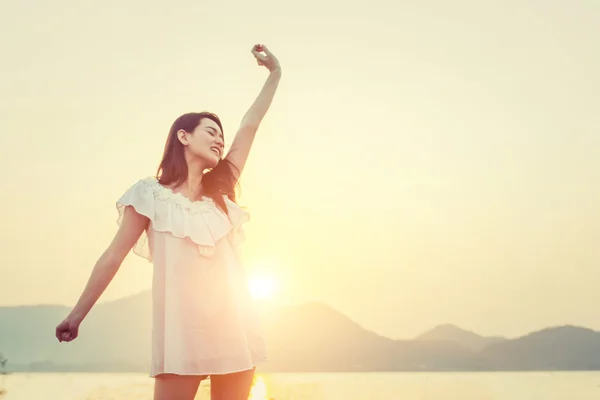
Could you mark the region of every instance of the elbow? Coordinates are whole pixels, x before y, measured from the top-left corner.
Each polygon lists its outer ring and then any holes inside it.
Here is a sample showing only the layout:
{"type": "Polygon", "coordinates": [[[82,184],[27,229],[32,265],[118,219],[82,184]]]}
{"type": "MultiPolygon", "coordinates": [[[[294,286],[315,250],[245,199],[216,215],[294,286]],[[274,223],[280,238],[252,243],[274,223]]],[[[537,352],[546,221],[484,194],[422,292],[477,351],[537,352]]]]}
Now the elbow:
{"type": "Polygon", "coordinates": [[[125,255],[120,254],[113,249],[108,248],[102,255],[99,259],[97,263],[98,267],[103,270],[110,274],[114,274],[120,267],[125,257],[125,255]]]}
{"type": "Polygon", "coordinates": [[[244,119],[241,124],[240,129],[241,131],[250,132],[256,132],[258,129],[260,125],[261,121],[261,119],[259,115],[255,115],[249,114],[244,119]]]}

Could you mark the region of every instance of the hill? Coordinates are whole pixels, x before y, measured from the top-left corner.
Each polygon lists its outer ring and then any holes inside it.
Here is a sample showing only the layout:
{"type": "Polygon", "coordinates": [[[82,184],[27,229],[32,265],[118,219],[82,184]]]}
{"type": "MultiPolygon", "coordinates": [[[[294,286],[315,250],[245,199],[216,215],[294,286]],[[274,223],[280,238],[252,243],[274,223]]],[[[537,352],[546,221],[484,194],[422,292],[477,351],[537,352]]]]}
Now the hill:
{"type": "MultiPolygon", "coordinates": [[[[600,333],[586,328],[568,326],[550,328],[515,339],[487,338],[451,325],[440,325],[412,340],[393,340],[366,329],[331,307],[316,302],[302,305],[277,308],[263,308],[261,312],[269,347],[270,361],[260,368],[264,371],[295,372],[492,370],[575,370],[600,369],[600,333]]],[[[92,311],[80,329],[80,337],[72,343],[58,343],[54,336],[54,327],[70,310],[61,306],[0,307],[0,351],[9,359],[8,370],[66,371],[133,371],[146,372],[150,357],[151,297],[148,291],[135,296],[97,305],[92,311]]]]}
{"type": "Polygon", "coordinates": [[[459,344],[470,350],[478,352],[482,350],[491,344],[505,341],[508,339],[501,337],[485,337],[463,329],[451,324],[442,324],[444,325],[439,325],[417,337],[416,340],[429,341],[447,341],[459,344]]]}

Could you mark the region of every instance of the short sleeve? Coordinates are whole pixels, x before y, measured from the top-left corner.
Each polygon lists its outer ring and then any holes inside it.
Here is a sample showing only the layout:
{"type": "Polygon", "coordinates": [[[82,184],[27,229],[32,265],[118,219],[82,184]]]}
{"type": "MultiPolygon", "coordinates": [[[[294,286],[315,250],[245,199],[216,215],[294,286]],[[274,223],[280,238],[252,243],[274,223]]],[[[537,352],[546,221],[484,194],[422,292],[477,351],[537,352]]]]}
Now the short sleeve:
{"type": "MultiPolygon", "coordinates": [[[[132,206],[136,212],[147,217],[152,221],[155,214],[155,200],[152,189],[145,180],[141,180],[129,187],[126,191],[118,200],[116,204],[118,215],[117,224],[120,226],[122,222],[126,206],[132,206]]],[[[148,235],[146,229],[140,236],[133,248],[134,253],[152,262],[152,257],[150,247],[148,241],[148,235]]]]}

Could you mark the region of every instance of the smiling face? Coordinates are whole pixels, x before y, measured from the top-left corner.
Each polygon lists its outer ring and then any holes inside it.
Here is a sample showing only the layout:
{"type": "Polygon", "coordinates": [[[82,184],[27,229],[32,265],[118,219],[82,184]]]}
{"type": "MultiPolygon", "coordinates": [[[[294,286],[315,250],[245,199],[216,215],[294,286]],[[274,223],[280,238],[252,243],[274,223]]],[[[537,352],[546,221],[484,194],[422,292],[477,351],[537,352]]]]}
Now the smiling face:
{"type": "Polygon", "coordinates": [[[203,118],[198,126],[191,133],[184,130],[179,130],[177,134],[180,141],[185,147],[187,152],[192,156],[201,160],[206,166],[206,168],[214,168],[220,160],[223,154],[224,144],[223,134],[218,124],[209,118],[203,118]]]}

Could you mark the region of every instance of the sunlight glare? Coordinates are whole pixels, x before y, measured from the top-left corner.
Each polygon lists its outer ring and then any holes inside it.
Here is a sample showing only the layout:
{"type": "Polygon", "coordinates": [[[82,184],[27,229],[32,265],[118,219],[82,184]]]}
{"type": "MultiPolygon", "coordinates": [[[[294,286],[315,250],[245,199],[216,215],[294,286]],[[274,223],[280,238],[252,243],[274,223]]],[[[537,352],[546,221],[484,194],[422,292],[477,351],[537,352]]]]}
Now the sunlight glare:
{"type": "Polygon", "coordinates": [[[271,400],[268,396],[267,386],[262,377],[257,376],[253,385],[251,389],[250,396],[248,400],[271,400]]]}
{"type": "Polygon", "coordinates": [[[271,299],[275,293],[276,289],[275,281],[272,277],[264,276],[257,276],[249,279],[249,288],[252,296],[256,299],[271,299]]]}

